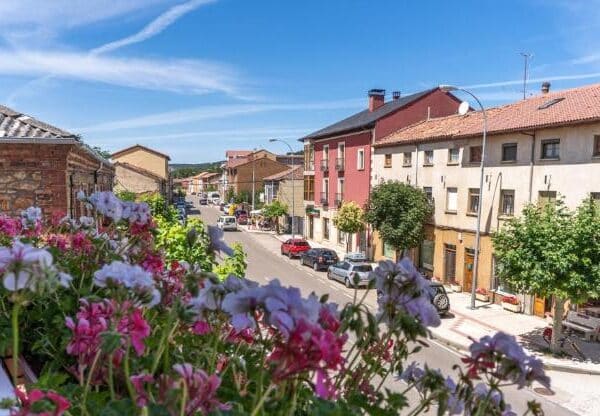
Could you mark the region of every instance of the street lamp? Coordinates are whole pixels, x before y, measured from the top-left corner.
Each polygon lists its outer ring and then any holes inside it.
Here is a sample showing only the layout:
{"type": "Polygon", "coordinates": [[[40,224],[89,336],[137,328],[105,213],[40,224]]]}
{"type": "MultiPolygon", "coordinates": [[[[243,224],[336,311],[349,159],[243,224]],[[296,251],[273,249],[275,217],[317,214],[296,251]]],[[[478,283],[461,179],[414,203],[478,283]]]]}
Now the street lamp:
{"type": "MultiPolygon", "coordinates": [[[[475,248],[474,269],[471,293],[471,309],[475,309],[476,290],[478,275],[480,244],[480,232],[481,214],[483,202],[484,163],[485,161],[486,140],[487,130],[487,118],[485,109],[479,99],[474,94],[467,90],[449,85],[440,85],[439,89],[444,92],[457,91],[461,91],[471,96],[478,104],[482,112],[483,118],[483,133],[482,148],[480,166],[480,176],[479,197],[477,213],[476,228],[476,239],[475,248]]],[[[464,115],[468,110],[468,106],[464,110],[460,109],[458,110],[464,115]]]]}
{"type": "Polygon", "coordinates": [[[269,142],[280,142],[288,146],[288,147],[292,156],[292,176],[291,174],[292,182],[292,239],[296,238],[295,237],[295,179],[294,174],[295,170],[295,166],[293,162],[294,159],[293,156],[294,151],[289,143],[281,139],[269,139],[269,142]]]}

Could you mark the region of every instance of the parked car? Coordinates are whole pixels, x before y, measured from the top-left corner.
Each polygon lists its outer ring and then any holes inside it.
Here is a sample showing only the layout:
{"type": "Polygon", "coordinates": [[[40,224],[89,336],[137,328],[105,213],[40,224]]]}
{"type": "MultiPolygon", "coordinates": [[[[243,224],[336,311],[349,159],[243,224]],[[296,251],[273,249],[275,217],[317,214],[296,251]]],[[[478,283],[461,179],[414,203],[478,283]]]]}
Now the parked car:
{"type": "MultiPolygon", "coordinates": [[[[433,281],[429,281],[429,290],[430,300],[433,305],[436,309],[439,315],[444,315],[448,313],[450,309],[450,303],[449,298],[444,287],[442,283],[433,281]]],[[[378,300],[382,293],[378,290],[377,294],[378,300]]]]}
{"type": "Polygon", "coordinates": [[[237,218],[238,224],[245,225],[249,224],[248,223],[248,216],[246,213],[242,213],[237,216],[237,218]]]}
{"type": "Polygon", "coordinates": [[[365,254],[360,252],[349,252],[351,253],[346,253],[344,257],[344,261],[353,262],[358,262],[362,263],[367,262],[367,258],[365,254]]]}
{"type": "Polygon", "coordinates": [[[321,248],[313,248],[301,254],[301,264],[310,266],[316,271],[323,269],[327,269],[331,265],[335,264],[339,261],[338,257],[335,251],[329,249],[321,248]]]}
{"type": "Polygon", "coordinates": [[[309,244],[306,240],[302,239],[289,239],[281,244],[281,254],[286,255],[291,258],[295,256],[300,256],[304,252],[310,250],[311,248],[309,244]]]}
{"type": "Polygon", "coordinates": [[[199,204],[202,205],[206,205],[208,204],[208,200],[207,197],[203,196],[202,195],[199,199],[199,204]]]}
{"type": "Polygon", "coordinates": [[[355,286],[354,280],[357,275],[358,277],[358,281],[357,286],[367,286],[373,277],[372,274],[373,269],[371,264],[362,262],[352,262],[344,260],[346,261],[339,262],[333,265],[329,266],[327,273],[329,279],[341,281],[349,288],[355,286]]]}
{"type": "Polygon", "coordinates": [[[224,231],[230,230],[231,231],[236,231],[237,229],[237,222],[235,217],[231,216],[220,216],[217,222],[217,227],[223,230],[224,231]]]}

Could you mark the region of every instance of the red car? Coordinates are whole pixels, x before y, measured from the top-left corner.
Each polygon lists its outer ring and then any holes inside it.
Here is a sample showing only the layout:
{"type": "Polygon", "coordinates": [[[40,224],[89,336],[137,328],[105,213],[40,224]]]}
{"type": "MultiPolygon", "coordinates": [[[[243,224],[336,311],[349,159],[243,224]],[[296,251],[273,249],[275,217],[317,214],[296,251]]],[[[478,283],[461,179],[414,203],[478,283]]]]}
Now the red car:
{"type": "Polygon", "coordinates": [[[302,239],[289,239],[281,244],[281,254],[286,255],[291,258],[294,257],[299,257],[303,253],[311,249],[310,245],[306,240],[302,239]]]}

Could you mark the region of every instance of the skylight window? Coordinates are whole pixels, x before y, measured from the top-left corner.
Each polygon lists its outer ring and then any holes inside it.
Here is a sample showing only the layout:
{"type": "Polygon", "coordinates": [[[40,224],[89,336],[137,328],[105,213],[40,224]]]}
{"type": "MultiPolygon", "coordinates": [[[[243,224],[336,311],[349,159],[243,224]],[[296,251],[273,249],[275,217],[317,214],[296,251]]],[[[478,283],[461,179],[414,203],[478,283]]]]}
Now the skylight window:
{"type": "Polygon", "coordinates": [[[538,110],[540,110],[548,108],[565,99],[563,98],[565,97],[561,97],[559,98],[555,98],[547,101],[538,107],[538,110]]]}

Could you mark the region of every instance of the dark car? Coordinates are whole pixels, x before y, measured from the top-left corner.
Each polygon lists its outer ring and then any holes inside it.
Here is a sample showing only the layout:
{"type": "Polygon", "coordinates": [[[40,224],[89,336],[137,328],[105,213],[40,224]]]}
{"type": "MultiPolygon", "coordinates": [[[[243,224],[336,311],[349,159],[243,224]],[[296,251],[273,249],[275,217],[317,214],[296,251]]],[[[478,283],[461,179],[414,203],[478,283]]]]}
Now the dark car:
{"type": "Polygon", "coordinates": [[[236,210],[234,214],[237,220],[238,224],[240,224],[244,225],[248,223],[248,214],[246,210],[236,210]]]}
{"type": "Polygon", "coordinates": [[[310,266],[316,271],[323,269],[327,269],[327,267],[338,262],[338,257],[335,251],[329,249],[321,248],[313,248],[301,254],[301,264],[310,266]]]}
{"type": "MultiPolygon", "coordinates": [[[[450,302],[445,289],[442,283],[433,281],[429,281],[429,295],[431,302],[435,307],[439,315],[444,315],[448,313],[450,309],[450,302]]],[[[377,296],[379,297],[383,294],[378,290],[377,296]]]]}
{"type": "Polygon", "coordinates": [[[286,255],[291,258],[297,256],[299,256],[306,251],[310,250],[311,248],[309,244],[306,240],[302,239],[288,239],[281,244],[281,254],[286,255]]]}

